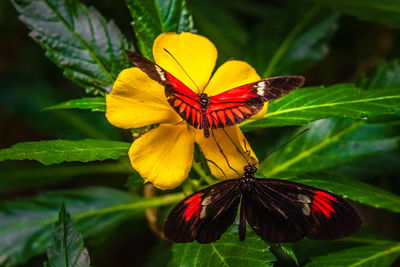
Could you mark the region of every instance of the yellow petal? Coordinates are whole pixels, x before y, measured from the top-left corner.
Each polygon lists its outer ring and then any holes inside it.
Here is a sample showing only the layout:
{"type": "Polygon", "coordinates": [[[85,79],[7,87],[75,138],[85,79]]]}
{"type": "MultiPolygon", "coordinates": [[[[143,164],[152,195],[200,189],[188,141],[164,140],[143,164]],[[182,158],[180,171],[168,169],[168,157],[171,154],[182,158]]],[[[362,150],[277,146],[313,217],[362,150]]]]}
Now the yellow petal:
{"type": "Polygon", "coordinates": [[[172,108],[167,101],[165,95],[163,87],[156,82],[152,80],[138,68],[130,68],[122,71],[119,75],[113,86],[111,93],[106,96],[106,116],[109,122],[115,126],[126,129],[131,128],[136,128],[158,123],[176,123],[182,120],[172,108]]]}
{"type": "Polygon", "coordinates": [[[195,85],[200,89],[204,88],[208,81],[214,68],[217,57],[217,51],[213,43],[203,36],[186,32],[180,34],[174,33],[164,33],[158,36],[155,41],[153,47],[153,55],[156,63],[180,80],[187,86],[195,92],[199,93],[195,85]]]}
{"type": "Polygon", "coordinates": [[[227,132],[225,133],[222,129],[212,130],[209,138],[204,138],[202,130],[195,130],[196,143],[200,145],[202,151],[205,157],[208,161],[208,165],[213,175],[219,179],[224,180],[234,178],[238,178],[244,173],[243,168],[248,164],[249,158],[249,153],[245,151],[250,151],[250,162],[254,163],[258,161],[255,155],[240,129],[236,126],[223,128],[227,132]],[[242,153],[242,154],[237,151],[238,147],[242,153]],[[221,147],[223,154],[219,151],[221,147]],[[229,168],[227,161],[228,161],[230,166],[229,168]],[[212,133],[214,133],[215,139],[214,138],[212,133]],[[225,159],[224,154],[227,159],[225,159]]]}
{"type": "Polygon", "coordinates": [[[174,188],[180,185],[187,176],[189,172],[193,158],[194,146],[194,139],[192,131],[186,123],[177,125],[167,124],[161,125],[134,141],[129,151],[129,155],[132,165],[146,181],[152,182],[154,186],[164,190],[174,188]]]}
{"type": "Polygon", "coordinates": [[[231,60],[226,62],[218,68],[204,91],[207,95],[213,96],[233,88],[260,80],[261,78],[251,66],[247,62],[235,60],[231,60]]]}

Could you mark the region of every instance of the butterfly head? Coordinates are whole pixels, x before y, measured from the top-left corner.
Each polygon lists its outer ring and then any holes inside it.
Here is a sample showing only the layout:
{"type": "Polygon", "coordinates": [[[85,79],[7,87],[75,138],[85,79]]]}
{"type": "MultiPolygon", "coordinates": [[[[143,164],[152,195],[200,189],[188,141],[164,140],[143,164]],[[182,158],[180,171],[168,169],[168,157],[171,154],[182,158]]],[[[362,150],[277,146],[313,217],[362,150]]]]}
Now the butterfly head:
{"type": "Polygon", "coordinates": [[[198,100],[202,109],[207,109],[208,106],[210,102],[210,99],[207,94],[203,93],[202,92],[199,96],[199,100],[198,100]]]}
{"type": "Polygon", "coordinates": [[[255,165],[256,164],[249,164],[244,167],[244,177],[254,177],[255,172],[256,174],[257,168],[255,165]]]}

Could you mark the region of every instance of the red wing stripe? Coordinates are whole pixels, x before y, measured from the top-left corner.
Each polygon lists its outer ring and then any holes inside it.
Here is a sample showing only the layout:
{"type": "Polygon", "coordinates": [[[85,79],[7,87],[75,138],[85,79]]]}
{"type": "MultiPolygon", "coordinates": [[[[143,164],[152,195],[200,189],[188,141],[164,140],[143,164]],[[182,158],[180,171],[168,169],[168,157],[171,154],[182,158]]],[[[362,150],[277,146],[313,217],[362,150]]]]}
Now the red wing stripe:
{"type": "Polygon", "coordinates": [[[198,110],[197,112],[197,119],[198,123],[200,126],[201,129],[203,127],[201,118],[201,114],[198,110]]]}
{"type": "Polygon", "coordinates": [[[322,191],[316,191],[315,194],[318,195],[319,195],[334,201],[335,199],[336,201],[336,197],[333,196],[329,194],[322,191]]]}
{"type": "Polygon", "coordinates": [[[192,119],[193,124],[196,124],[196,118],[197,120],[196,111],[193,107],[191,111],[192,115],[191,113],[192,119]]]}
{"type": "Polygon", "coordinates": [[[239,106],[238,108],[240,108],[238,109],[244,113],[251,114],[252,113],[247,107],[243,106],[239,106]]]}
{"type": "Polygon", "coordinates": [[[182,102],[182,100],[178,99],[177,98],[174,102],[174,107],[178,107],[182,102]]]}
{"type": "Polygon", "coordinates": [[[336,200],[337,199],[333,196],[324,192],[320,191],[316,191],[315,194],[314,198],[312,202],[312,208],[313,212],[318,211],[316,212],[321,212],[323,213],[325,217],[329,218],[332,213],[335,213],[335,211],[332,207],[331,202],[336,200]]]}
{"type": "Polygon", "coordinates": [[[220,110],[221,111],[217,111],[217,114],[219,118],[223,125],[226,125],[226,119],[224,111],[220,110]]]}
{"type": "Polygon", "coordinates": [[[187,121],[189,117],[191,112],[191,107],[188,105],[186,109],[186,119],[187,121]]]}
{"type": "Polygon", "coordinates": [[[186,103],[184,103],[180,106],[179,113],[183,113],[183,111],[184,111],[186,107],[186,103]]]}
{"type": "Polygon", "coordinates": [[[242,119],[244,118],[243,114],[238,110],[240,109],[234,108],[232,110],[233,113],[242,119]]]}
{"type": "Polygon", "coordinates": [[[233,124],[235,121],[234,116],[231,110],[229,109],[228,109],[225,111],[226,115],[233,124]]]}
{"type": "Polygon", "coordinates": [[[183,214],[185,221],[188,221],[194,216],[198,217],[200,215],[202,196],[204,195],[201,193],[199,193],[192,196],[185,201],[184,204],[188,204],[183,214]]]}
{"type": "Polygon", "coordinates": [[[210,127],[212,127],[213,123],[213,119],[211,115],[209,115],[207,116],[208,122],[210,127]]]}

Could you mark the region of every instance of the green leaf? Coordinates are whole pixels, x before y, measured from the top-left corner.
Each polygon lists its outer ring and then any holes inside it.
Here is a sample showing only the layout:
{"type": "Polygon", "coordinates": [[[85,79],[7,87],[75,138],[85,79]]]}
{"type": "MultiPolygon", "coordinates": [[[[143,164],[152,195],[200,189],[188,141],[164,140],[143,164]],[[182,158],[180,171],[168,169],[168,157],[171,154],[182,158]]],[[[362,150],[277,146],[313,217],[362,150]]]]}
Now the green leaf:
{"type": "MultiPolygon", "coordinates": [[[[314,122],[308,125],[309,131],[305,133],[290,143],[283,149],[276,152],[261,163],[259,170],[265,177],[271,177],[284,176],[288,174],[298,176],[303,173],[307,173],[327,170],[380,152],[392,151],[397,149],[400,138],[399,132],[400,128],[400,122],[381,124],[364,123],[366,121],[354,121],[347,119],[326,119],[314,122]]],[[[287,141],[289,137],[283,137],[282,140],[287,141]]]]}
{"type": "Polygon", "coordinates": [[[232,230],[237,228],[237,225],[233,225],[220,239],[214,243],[206,244],[200,244],[196,242],[173,245],[173,266],[233,266],[237,267],[244,266],[272,266],[272,264],[276,259],[273,254],[269,251],[269,246],[252,232],[248,232],[245,241],[239,241],[237,231],[232,230]]]}
{"type": "Polygon", "coordinates": [[[118,73],[124,68],[128,67],[130,63],[128,59],[124,54],[124,50],[132,48],[113,21],[108,22],[97,10],[92,7],[88,7],[76,0],[12,0],[13,4],[20,14],[20,20],[26,24],[31,31],[29,35],[45,49],[47,57],[64,70],[64,75],[89,92],[94,93],[105,93],[113,83],[118,73]]]}
{"type": "Polygon", "coordinates": [[[158,35],[164,32],[180,32],[184,31],[188,32],[193,31],[193,23],[191,15],[186,6],[186,0],[156,0],[152,1],[142,0],[126,0],[126,3],[131,13],[133,20],[133,28],[138,42],[138,46],[143,55],[147,58],[151,59],[153,58],[152,51],[153,43],[158,35]]]}
{"type": "Polygon", "coordinates": [[[385,244],[363,246],[349,249],[330,254],[324,256],[320,256],[312,258],[310,263],[306,265],[307,267],[316,266],[333,266],[337,267],[342,266],[354,266],[365,267],[380,266],[378,267],[392,266],[392,264],[400,255],[400,243],[396,242],[389,242],[385,244]]]}
{"type": "Polygon", "coordinates": [[[64,203],[63,202],[59,215],[58,220],[55,225],[55,230],[53,234],[52,244],[47,250],[48,262],[45,262],[46,266],[55,267],[86,267],[90,266],[90,260],[87,249],[84,246],[83,238],[81,234],[75,229],[75,226],[72,221],[69,214],[66,211],[64,203]]]}
{"type": "Polygon", "coordinates": [[[341,195],[345,198],[367,205],[377,208],[400,213],[400,196],[391,193],[368,184],[352,179],[321,174],[317,174],[313,175],[304,175],[300,178],[296,177],[286,178],[296,182],[313,186],[330,191],[336,194],[341,195]]]}
{"type": "Polygon", "coordinates": [[[325,56],[328,52],[327,41],[337,27],[338,13],[331,10],[314,4],[301,1],[289,1],[290,5],[279,12],[264,16],[262,23],[258,24],[254,31],[254,38],[250,38],[249,43],[246,45],[253,48],[249,50],[249,60],[256,68],[263,77],[267,77],[286,74],[299,74],[303,72],[314,63],[325,56]]]}
{"type": "Polygon", "coordinates": [[[98,160],[112,159],[116,159],[127,155],[130,144],[125,142],[102,140],[85,139],[85,140],[72,141],[68,140],[56,140],[33,142],[24,142],[13,145],[12,147],[0,150],[0,161],[9,160],[22,160],[27,159],[32,160],[36,160],[46,165],[55,164],[67,161],[68,162],[77,161],[86,162],[98,160]]]}
{"type": "Polygon", "coordinates": [[[81,232],[86,237],[94,237],[100,235],[105,235],[107,231],[114,228],[122,222],[133,216],[140,214],[147,208],[155,207],[175,203],[184,198],[183,193],[172,194],[156,197],[149,199],[144,199],[115,189],[102,187],[92,187],[84,189],[48,192],[44,192],[37,196],[25,199],[0,202],[0,266],[13,266],[27,262],[32,257],[45,252],[46,248],[50,245],[51,235],[53,231],[53,225],[57,220],[57,215],[60,205],[64,202],[68,208],[75,223],[77,231],[81,232]]]}
{"type": "Polygon", "coordinates": [[[50,110],[65,109],[89,109],[92,111],[98,111],[105,112],[106,108],[106,104],[105,99],[104,97],[85,97],[83,98],[70,100],[59,104],[44,108],[42,111],[50,110]]]}
{"type": "Polygon", "coordinates": [[[400,68],[399,59],[395,59],[388,62],[384,61],[377,66],[373,71],[373,72],[368,75],[361,78],[359,83],[359,87],[365,89],[375,89],[392,87],[395,85],[400,88],[400,68]]]}
{"type": "Polygon", "coordinates": [[[400,28],[400,5],[398,1],[394,0],[381,0],[379,1],[371,0],[319,0],[313,0],[316,2],[347,14],[352,15],[364,20],[373,21],[379,22],[393,27],[400,28]]]}
{"type": "Polygon", "coordinates": [[[388,114],[400,108],[400,92],[399,88],[388,88],[377,90],[368,90],[362,91],[351,84],[337,84],[327,88],[321,87],[315,87],[301,88],[294,91],[288,95],[270,103],[268,113],[261,119],[254,121],[248,120],[241,124],[242,130],[249,130],[268,127],[298,125],[324,118],[346,117],[353,118],[365,118],[377,115],[388,114]]]}
{"type": "MultiPolygon", "coordinates": [[[[52,112],[40,112],[43,108],[76,96],[71,94],[66,95],[61,91],[47,83],[37,77],[35,78],[29,75],[18,75],[8,78],[2,78],[0,81],[0,87],[4,89],[0,98],[0,103],[6,112],[21,119],[26,124],[36,130],[44,136],[51,138],[80,139],[86,138],[119,140],[120,134],[117,128],[110,125],[102,113],[96,112],[68,110],[56,110],[52,112]]],[[[6,127],[2,130],[11,135],[11,130],[6,127]]]]}
{"type": "Polygon", "coordinates": [[[299,265],[298,260],[293,249],[290,245],[284,244],[280,244],[279,246],[283,252],[284,252],[295,262],[298,267],[299,265]]]}

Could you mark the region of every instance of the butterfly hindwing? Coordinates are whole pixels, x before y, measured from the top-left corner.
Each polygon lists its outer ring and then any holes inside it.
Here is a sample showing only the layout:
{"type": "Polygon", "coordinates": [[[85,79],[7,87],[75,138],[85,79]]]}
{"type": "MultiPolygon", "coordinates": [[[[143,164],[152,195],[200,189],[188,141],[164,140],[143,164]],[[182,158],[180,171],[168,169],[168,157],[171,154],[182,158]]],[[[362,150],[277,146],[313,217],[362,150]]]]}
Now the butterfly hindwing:
{"type": "Polygon", "coordinates": [[[353,233],[359,228],[361,221],[357,212],[350,204],[340,197],[326,191],[313,187],[284,180],[270,179],[258,179],[257,177],[252,191],[250,195],[245,194],[242,196],[249,199],[246,209],[246,218],[252,228],[264,241],[280,243],[296,241],[305,236],[315,239],[327,240],[332,239],[342,238],[353,233]]]}
{"type": "Polygon", "coordinates": [[[267,78],[256,82],[240,86],[221,93],[210,98],[210,104],[207,109],[206,113],[208,122],[211,128],[221,128],[240,123],[257,113],[263,108],[265,102],[282,97],[297,88],[302,86],[304,82],[304,77],[300,76],[281,76],[279,77],[267,78]]]}
{"type": "Polygon", "coordinates": [[[200,243],[207,243],[214,242],[219,239],[222,235],[234,221],[236,216],[241,194],[240,193],[240,179],[233,179],[222,182],[216,184],[199,191],[189,196],[176,205],[169,214],[164,225],[164,233],[167,239],[173,242],[180,243],[191,242],[196,240],[200,243]]]}

